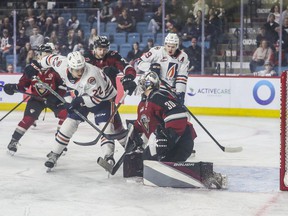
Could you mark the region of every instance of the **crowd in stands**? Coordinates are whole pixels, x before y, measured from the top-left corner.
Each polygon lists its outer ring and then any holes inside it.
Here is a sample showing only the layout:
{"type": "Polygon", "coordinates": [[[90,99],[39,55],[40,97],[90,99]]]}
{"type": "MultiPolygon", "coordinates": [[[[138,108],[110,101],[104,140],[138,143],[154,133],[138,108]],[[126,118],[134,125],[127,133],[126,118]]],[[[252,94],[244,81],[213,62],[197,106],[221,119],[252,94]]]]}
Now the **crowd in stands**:
{"type": "MultiPolygon", "coordinates": [[[[17,11],[16,43],[17,61],[17,65],[23,69],[35,56],[34,51],[36,47],[45,42],[50,42],[55,44],[56,52],[66,56],[69,52],[77,50],[83,52],[87,49],[91,49],[94,40],[97,35],[107,34],[113,45],[113,34],[97,28],[97,22],[99,18],[102,25],[107,25],[110,23],[116,23],[116,32],[123,32],[128,35],[128,33],[137,32],[137,24],[145,22],[148,25],[144,28],[146,33],[153,33],[153,38],[131,42],[131,50],[125,54],[125,58],[131,62],[140,55],[154,45],[161,45],[161,41],[157,41],[156,34],[161,33],[164,27],[165,33],[173,32],[178,34],[182,42],[181,48],[185,50],[188,54],[190,62],[190,73],[198,73],[201,69],[201,50],[199,45],[202,40],[202,20],[204,16],[204,41],[209,43],[208,49],[216,49],[217,44],[221,43],[223,34],[228,30],[227,23],[232,16],[233,10],[225,6],[229,0],[206,0],[203,5],[203,0],[167,0],[165,4],[165,19],[162,24],[162,1],[158,0],[149,1],[135,0],[104,0],[100,1],[94,0],[55,0],[56,4],[52,10],[47,10],[47,1],[43,0],[34,1],[28,0],[24,0],[16,5],[17,11]],[[101,15],[97,15],[96,9],[99,9],[101,15]],[[204,5],[204,12],[201,10],[204,5]],[[82,10],[81,16],[79,12],[82,10]]],[[[267,19],[267,23],[263,23],[261,30],[261,34],[257,35],[257,44],[259,47],[263,40],[268,41],[268,46],[273,52],[269,60],[274,66],[278,61],[276,56],[277,48],[276,44],[279,43],[279,20],[283,18],[282,32],[282,36],[284,52],[288,54],[288,19],[283,17],[284,13],[288,13],[288,9],[283,11],[283,16],[279,12],[279,4],[274,4],[267,19]]],[[[0,68],[5,71],[7,64],[7,56],[13,54],[13,19],[11,11],[7,11],[0,24],[0,36],[1,40],[0,61],[0,68]]],[[[260,63],[255,59],[256,53],[251,58],[251,73],[259,65],[263,65],[267,58],[262,59],[260,63]]],[[[286,63],[284,54],[284,58],[282,62],[286,63]]],[[[260,53],[259,49],[255,52],[260,53]]]]}

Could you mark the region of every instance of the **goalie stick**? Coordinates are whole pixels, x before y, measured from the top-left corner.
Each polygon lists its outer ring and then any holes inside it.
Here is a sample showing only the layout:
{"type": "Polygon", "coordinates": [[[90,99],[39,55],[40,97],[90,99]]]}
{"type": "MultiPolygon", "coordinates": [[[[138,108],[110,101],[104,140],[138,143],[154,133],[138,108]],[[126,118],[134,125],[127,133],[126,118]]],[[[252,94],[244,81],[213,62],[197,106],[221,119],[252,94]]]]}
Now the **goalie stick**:
{"type": "MultiPolygon", "coordinates": [[[[78,111],[79,110],[73,109],[73,112],[79,116],[82,120],[86,122],[91,126],[98,132],[102,135],[106,137],[107,139],[111,139],[111,136],[108,135],[103,133],[102,131],[89,120],[78,111]]],[[[61,101],[62,103],[66,103],[65,99],[61,96],[46,83],[42,82],[38,77],[34,77],[38,82],[39,83],[46,89],[49,91],[61,101]]]]}
{"type": "MultiPolygon", "coordinates": [[[[225,147],[220,144],[212,135],[204,126],[196,117],[183,103],[183,107],[193,118],[202,128],[216,144],[223,152],[233,153],[240,152],[244,149],[241,147],[225,147]]],[[[177,96],[171,89],[165,81],[161,80],[161,84],[163,84],[166,88],[168,90],[177,98],[177,96]]]]}
{"type": "MultiPolygon", "coordinates": [[[[97,143],[108,126],[111,120],[117,112],[120,107],[122,104],[124,100],[128,94],[128,91],[126,91],[123,96],[120,100],[116,107],[112,113],[110,117],[107,121],[99,134],[93,141],[89,142],[81,142],[73,141],[75,144],[83,146],[88,146],[95,145],[97,143]]],[[[113,140],[119,138],[119,136],[124,137],[127,135],[128,131],[126,129],[125,132],[120,132],[117,134],[113,134],[109,135],[106,134],[106,138],[111,140],[113,140]],[[111,137],[109,138],[107,136],[111,137]]]]}

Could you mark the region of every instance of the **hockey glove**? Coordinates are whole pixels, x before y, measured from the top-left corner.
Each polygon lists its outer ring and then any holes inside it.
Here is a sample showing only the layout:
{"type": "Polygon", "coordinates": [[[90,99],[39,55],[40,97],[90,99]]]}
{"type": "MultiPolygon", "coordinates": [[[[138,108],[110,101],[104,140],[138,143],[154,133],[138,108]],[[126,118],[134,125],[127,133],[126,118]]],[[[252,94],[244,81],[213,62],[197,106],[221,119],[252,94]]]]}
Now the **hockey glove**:
{"type": "Polygon", "coordinates": [[[68,113],[72,113],[75,108],[76,110],[85,105],[83,98],[84,97],[75,97],[77,98],[73,99],[71,103],[67,103],[63,106],[67,109],[68,113]]]}
{"type": "Polygon", "coordinates": [[[24,72],[24,73],[28,79],[31,79],[35,76],[37,76],[40,70],[41,69],[37,66],[39,65],[37,65],[33,63],[34,64],[31,64],[25,67],[24,72]]]}
{"type": "Polygon", "coordinates": [[[18,91],[18,87],[17,84],[5,84],[4,87],[4,92],[9,95],[13,95],[14,93],[18,91]]]}
{"type": "Polygon", "coordinates": [[[155,132],[156,138],[156,151],[158,158],[158,160],[160,160],[166,156],[169,150],[173,148],[176,142],[176,140],[178,136],[174,130],[170,128],[166,129],[159,125],[156,130],[155,132]]]}
{"type": "Polygon", "coordinates": [[[153,63],[151,64],[149,69],[151,70],[149,71],[155,72],[158,76],[160,79],[161,65],[158,63],[153,63]]]}
{"type": "Polygon", "coordinates": [[[137,84],[135,83],[133,75],[127,74],[129,75],[125,75],[121,80],[123,87],[125,92],[128,91],[128,95],[132,95],[133,91],[136,89],[137,84]]]}
{"type": "Polygon", "coordinates": [[[179,93],[176,93],[177,99],[178,97],[178,102],[182,105],[184,105],[185,95],[185,93],[183,92],[179,93]]]}
{"type": "Polygon", "coordinates": [[[115,79],[118,73],[119,73],[118,69],[112,66],[108,66],[103,68],[103,72],[111,79],[115,79]]]}

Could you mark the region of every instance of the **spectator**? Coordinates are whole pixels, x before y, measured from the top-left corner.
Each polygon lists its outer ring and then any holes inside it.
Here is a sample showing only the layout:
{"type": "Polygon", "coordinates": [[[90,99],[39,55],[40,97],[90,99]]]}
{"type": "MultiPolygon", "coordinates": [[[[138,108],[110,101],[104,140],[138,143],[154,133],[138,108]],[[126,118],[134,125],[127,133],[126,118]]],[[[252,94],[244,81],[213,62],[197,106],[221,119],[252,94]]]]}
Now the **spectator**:
{"type": "Polygon", "coordinates": [[[30,42],[32,49],[37,49],[40,45],[44,43],[44,37],[43,35],[39,33],[39,27],[37,26],[36,25],[33,29],[33,35],[30,36],[30,42]]]}
{"type": "Polygon", "coordinates": [[[29,51],[30,50],[32,49],[31,46],[30,42],[26,42],[25,46],[21,48],[18,56],[18,65],[22,67],[23,69],[26,65],[26,58],[29,51]]]}
{"type": "Polygon", "coordinates": [[[117,21],[122,12],[122,11],[124,8],[125,7],[122,1],[123,0],[117,0],[116,6],[114,7],[113,8],[113,18],[110,20],[113,22],[117,21]]]}
{"type": "Polygon", "coordinates": [[[34,50],[30,49],[32,50],[29,50],[25,59],[25,66],[23,67],[27,67],[26,66],[31,64],[32,60],[35,58],[35,54],[34,50]]]}
{"type": "Polygon", "coordinates": [[[285,17],[284,21],[283,22],[282,27],[280,27],[281,26],[275,28],[275,30],[278,34],[280,37],[280,29],[282,28],[282,40],[284,43],[282,45],[282,49],[284,49],[286,53],[287,51],[288,53],[288,17],[285,17]]]}
{"type": "Polygon", "coordinates": [[[178,29],[176,27],[176,23],[172,18],[170,14],[166,14],[165,21],[166,32],[171,33],[177,33],[178,31],[178,29]]]}
{"type": "Polygon", "coordinates": [[[28,25],[27,23],[25,24],[26,28],[25,31],[25,35],[29,37],[32,35],[33,35],[33,28],[37,26],[35,22],[35,19],[31,18],[28,20],[28,25]]]}
{"type": "Polygon", "coordinates": [[[12,64],[7,64],[6,71],[8,73],[14,73],[14,71],[15,73],[14,68],[12,64]]]}
{"type": "Polygon", "coordinates": [[[67,54],[73,51],[74,47],[77,43],[77,40],[74,29],[70,29],[68,32],[65,42],[66,42],[63,47],[62,45],[62,50],[65,54],[63,55],[67,55],[67,54]]]}
{"type": "Polygon", "coordinates": [[[100,12],[100,21],[105,23],[110,22],[113,17],[113,10],[111,6],[110,7],[110,3],[109,0],[105,0],[104,2],[104,6],[102,8],[100,12]]]}
{"type": "Polygon", "coordinates": [[[187,53],[189,61],[190,61],[189,70],[188,68],[188,73],[194,73],[201,72],[201,52],[202,54],[201,48],[197,43],[197,38],[193,37],[191,40],[191,46],[185,49],[186,54],[187,53]]]}
{"type": "Polygon", "coordinates": [[[19,30],[19,34],[16,39],[16,51],[18,55],[22,47],[24,47],[27,42],[29,42],[29,37],[25,35],[25,28],[23,27],[22,26],[19,30]]]}
{"type": "Polygon", "coordinates": [[[66,24],[67,28],[70,29],[77,30],[79,28],[80,22],[78,19],[76,14],[73,14],[72,13],[71,18],[69,18],[66,24]]]}
{"type": "Polygon", "coordinates": [[[0,50],[0,55],[2,64],[2,66],[5,61],[6,63],[6,56],[10,54],[12,54],[13,48],[13,40],[11,36],[10,36],[8,31],[7,29],[3,29],[2,35],[3,35],[1,39],[0,50]]]}
{"type": "Polygon", "coordinates": [[[269,16],[270,14],[274,14],[275,18],[275,22],[279,24],[280,24],[280,18],[281,16],[280,11],[279,4],[274,4],[271,8],[270,12],[267,18],[267,22],[269,22],[269,16]]]}
{"type": "Polygon", "coordinates": [[[58,42],[58,38],[56,30],[52,30],[54,31],[51,31],[50,37],[48,37],[48,41],[47,42],[55,44],[58,42]]]}
{"type": "Polygon", "coordinates": [[[58,41],[59,41],[61,45],[65,44],[65,42],[67,34],[67,27],[65,23],[65,19],[63,17],[59,17],[58,20],[58,24],[57,24],[55,29],[58,37],[58,41]]]}
{"type": "Polygon", "coordinates": [[[133,21],[133,25],[135,26],[137,22],[139,22],[143,21],[144,17],[144,10],[142,6],[139,2],[139,0],[132,0],[128,7],[128,13],[131,17],[133,21]]]}
{"type": "Polygon", "coordinates": [[[96,28],[91,28],[89,37],[87,38],[87,42],[85,44],[86,48],[90,50],[93,50],[94,44],[94,43],[98,37],[98,33],[96,28]]]}
{"type": "Polygon", "coordinates": [[[274,52],[274,62],[271,62],[271,64],[273,64],[275,66],[280,66],[279,63],[279,54],[280,54],[281,58],[281,66],[287,66],[287,59],[285,57],[285,53],[283,49],[281,51],[281,55],[279,52],[280,52],[280,48],[279,43],[278,41],[274,46],[275,51],[274,52]]]}
{"type": "Polygon", "coordinates": [[[252,59],[249,66],[250,66],[250,69],[251,73],[255,72],[258,65],[259,66],[263,66],[265,62],[270,61],[268,62],[273,62],[274,58],[273,51],[268,45],[268,41],[266,40],[262,40],[260,45],[255,51],[253,54],[252,59]]]}
{"type": "Polygon", "coordinates": [[[253,75],[256,76],[275,76],[277,75],[276,71],[275,71],[273,66],[271,62],[270,61],[266,61],[264,65],[265,69],[263,70],[257,71],[259,72],[253,72],[253,75]]]}
{"type": "Polygon", "coordinates": [[[186,22],[184,26],[181,31],[182,39],[184,41],[192,41],[190,40],[194,37],[198,38],[201,34],[197,29],[195,24],[193,23],[193,19],[190,15],[190,17],[188,17],[186,22]]]}
{"type": "Polygon", "coordinates": [[[0,30],[2,33],[4,29],[7,29],[10,35],[14,34],[13,33],[13,26],[10,21],[9,18],[10,17],[4,17],[2,21],[2,24],[0,30]]]}
{"type": "Polygon", "coordinates": [[[44,37],[50,37],[52,31],[54,30],[53,21],[51,17],[47,17],[44,25],[42,25],[41,30],[42,33],[44,37]]]}
{"type": "Polygon", "coordinates": [[[128,15],[128,11],[125,7],[122,11],[121,15],[118,20],[118,24],[117,29],[118,32],[132,32],[134,28],[133,27],[133,22],[131,17],[129,16],[128,15]]]}
{"type": "Polygon", "coordinates": [[[154,48],[154,40],[151,38],[150,38],[147,40],[147,44],[142,51],[143,53],[148,52],[153,46],[154,48]]]}
{"type": "Polygon", "coordinates": [[[183,24],[184,24],[186,17],[183,9],[182,8],[182,3],[183,2],[179,3],[179,0],[178,1],[174,0],[171,0],[170,3],[167,4],[166,10],[166,14],[170,14],[171,17],[174,21],[173,25],[178,29],[181,29],[183,24]]]}
{"type": "Polygon", "coordinates": [[[76,37],[75,35],[76,41],[76,43],[73,49],[73,53],[74,51],[78,51],[82,54],[84,54],[84,48],[85,40],[84,31],[80,29],[77,32],[76,37]]]}
{"type": "Polygon", "coordinates": [[[265,23],[264,26],[266,30],[267,35],[270,45],[274,44],[279,38],[278,33],[276,31],[277,29],[275,28],[279,27],[279,25],[276,21],[275,23],[275,15],[271,13],[270,15],[269,13],[268,20],[269,18],[268,22],[265,23]]]}
{"type": "Polygon", "coordinates": [[[261,26],[258,31],[258,34],[256,36],[256,43],[257,47],[259,47],[261,43],[262,40],[265,40],[269,41],[268,36],[267,38],[266,30],[264,26],[261,26]]]}
{"type": "Polygon", "coordinates": [[[162,29],[162,7],[160,6],[154,14],[150,21],[149,22],[148,27],[148,31],[153,32],[151,33],[155,33],[162,29]]]}
{"type": "Polygon", "coordinates": [[[41,11],[39,16],[36,17],[36,24],[39,28],[39,29],[43,30],[42,29],[46,22],[46,15],[45,11],[41,11]]]}
{"type": "Polygon", "coordinates": [[[207,41],[210,41],[211,45],[212,48],[216,48],[216,44],[221,40],[222,30],[222,24],[220,19],[216,16],[215,11],[213,8],[210,8],[208,13],[208,17],[206,20],[205,36],[207,41]]]}
{"type": "Polygon", "coordinates": [[[134,61],[135,60],[140,57],[141,57],[142,53],[142,52],[139,48],[139,44],[138,42],[134,42],[132,48],[132,50],[128,52],[126,59],[129,63],[129,64],[133,65],[134,61]]]}
{"type": "MultiPolygon", "coordinates": [[[[193,17],[195,17],[199,16],[197,14],[199,10],[202,11],[202,4],[203,0],[199,0],[194,4],[192,4],[192,7],[189,12],[189,15],[191,15],[191,14],[195,16],[193,17]]],[[[209,8],[208,3],[207,5],[205,1],[204,3],[204,15],[207,16],[208,14],[209,8]]]]}

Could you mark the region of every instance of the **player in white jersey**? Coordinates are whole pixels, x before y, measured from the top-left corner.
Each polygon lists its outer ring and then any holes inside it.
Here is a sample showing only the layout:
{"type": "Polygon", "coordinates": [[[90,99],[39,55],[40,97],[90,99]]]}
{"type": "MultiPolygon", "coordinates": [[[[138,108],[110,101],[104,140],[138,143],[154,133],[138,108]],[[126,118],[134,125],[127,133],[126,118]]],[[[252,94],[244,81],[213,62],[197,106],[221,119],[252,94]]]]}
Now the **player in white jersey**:
{"type": "MultiPolygon", "coordinates": [[[[90,112],[94,113],[96,123],[101,127],[103,127],[109,118],[112,109],[110,100],[114,98],[117,94],[116,90],[113,86],[109,78],[103,73],[101,69],[88,63],[86,63],[84,58],[79,51],[69,53],[67,57],[58,55],[51,55],[46,57],[41,60],[41,66],[45,68],[51,67],[58,73],[59,73],[65,84],[70,88],[77,90],[78,94],[72,101],[71,103],[67,103],[68,117],[63,123],[56,137],[54,148],[48,155],[48,159],[45,164],[46,167],[53,168],[56,162],[60,156],[63,150],[68,144],[71,138],[76,131],[79,125],[83,120],[76,114],[72,111],[75,109],[87,118],[88,113],[90,112]]],[[[114,146],[105,145],[107,146],[102,146],[107,162],[109,156],[113,156],[114,150],[114,146]]],[[[108,131],[113,133],[113,127],[108,131]]]]}
{"type": "Polygon", "coordinates": [[[164,46],[157,46],[152,48],[147,52],[143,54],[137,62],[138,69],[142,71],[146,71],[150,70],[157,73],[162,81],[162,88],[164,83],[176,93],[181,103],[183,104],[185,95],[188,75],[188,70],[189,62],[187,54],[179,49],[179,39],[176,33],[169,33],[165,38],[164,46]]]}

